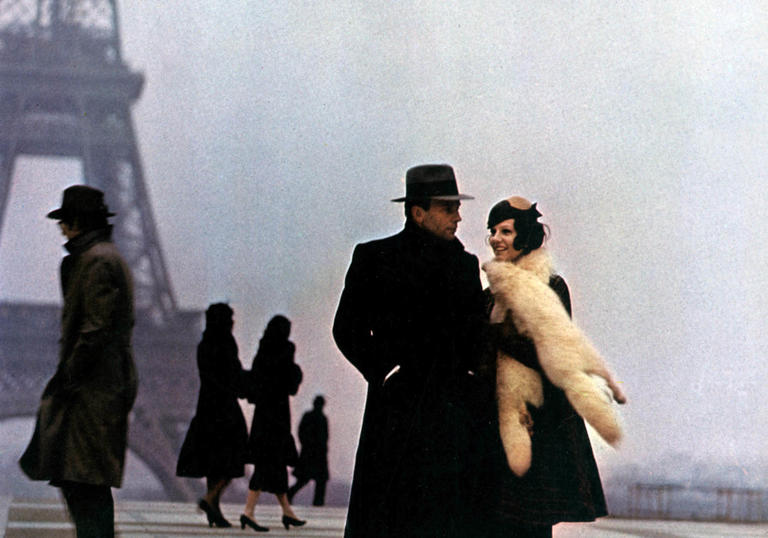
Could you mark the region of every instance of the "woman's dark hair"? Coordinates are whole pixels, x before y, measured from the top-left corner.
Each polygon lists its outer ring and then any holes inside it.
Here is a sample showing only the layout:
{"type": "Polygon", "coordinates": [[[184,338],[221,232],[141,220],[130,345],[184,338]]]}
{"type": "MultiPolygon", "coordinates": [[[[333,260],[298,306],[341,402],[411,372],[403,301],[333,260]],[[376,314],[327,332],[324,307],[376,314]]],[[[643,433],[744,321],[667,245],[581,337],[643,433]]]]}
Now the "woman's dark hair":
{"type": "Polygon", "coordinates": [[[286,317],[282,315],[275,315],[268,323],[264,331],[263,339],[268,341],[287,340],[290,334],[291,324],[290,320],[286,317]]]}
{"type": "Polygon", "coordinates": [[[230,330],[232,326],[233,311],[231,307],[225,303],[214,303],[209,306],[205,313],[206,317],[206,330],[219,330],[223,329],[230,330]]]}
{"type": "Polygon", "coordinates": [[[545,226],[538,221],[538,217],[542,216],[536,207],[537,203],[533,203],[528,209],[520,209],[512,206],[508,200],[502,200],[493,206],[489,214],[487,228],[492,228],[504,220],[513,219],[516,236],[512,247],[526,254],[541,247],[546,234],[545,226]]]}

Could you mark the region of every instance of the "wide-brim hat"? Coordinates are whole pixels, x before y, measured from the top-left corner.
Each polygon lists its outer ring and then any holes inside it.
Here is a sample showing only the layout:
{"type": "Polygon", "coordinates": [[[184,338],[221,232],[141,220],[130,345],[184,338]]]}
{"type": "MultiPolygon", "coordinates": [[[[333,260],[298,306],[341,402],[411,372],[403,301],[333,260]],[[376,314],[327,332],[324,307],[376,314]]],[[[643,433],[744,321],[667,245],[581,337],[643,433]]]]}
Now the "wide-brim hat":
{"type": "Polygon", "coordinates": [[[406,193],[404,197],[392,199],[391,202],[401,202],[422,199],[433,199],[449,201],[455,201],[469,199],[474,199],[474,197],[459,193],[453,168],[446,164],[430,164],[416,166],[409,169],[406,174],[406,193]]]}
{"type": "Polygon", "coordinates": [[[104,193],[98,189],[85,185],[75,185],[64,189],[61,207],[50,211],[46,216],[51,219],[62,220],[75,216],[84,214],[95,215],[102,215],[106,217],[114,216],[115,214],[109,211],[104,201],[104,193]]]}

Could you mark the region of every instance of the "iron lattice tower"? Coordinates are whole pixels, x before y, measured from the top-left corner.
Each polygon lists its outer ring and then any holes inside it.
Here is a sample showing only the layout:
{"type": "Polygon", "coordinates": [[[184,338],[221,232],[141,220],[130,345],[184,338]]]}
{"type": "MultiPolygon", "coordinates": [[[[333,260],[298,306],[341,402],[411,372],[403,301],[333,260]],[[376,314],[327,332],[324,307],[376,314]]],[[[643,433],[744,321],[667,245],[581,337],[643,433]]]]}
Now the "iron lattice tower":
{"type": "MultiPolygon", "coordinates": [[[[129,438],[130,447],[151,467],[171,498],[192,498],[188,483],[176,479],[174,472],[180,432],[186,427],[193,408],[197,382],[194,365],[194,346],[199,338],[200,312],[179,312],[171,288],[150,205],[130,109],[142,92],[144,76],[131,70],[122,59],[116,0],[0,0],[0,234],[10,191],[15,162],[19,155],[71,157],[81,159],[83,182],[101,189],[115,214],[113,237],[132,269],[134,278],[137,324],[134,334],[134,346],[140,377],[140,387],[129,438]]],[[[42,387],[55,368],[58,307],[0,303],[0,418],[34,414],[42,387]]]]}
{"type": "Polygon", "coordinates": [[[140,96],[144,80],[140,73],[132,72],[122,60],[115,0],[1,0],[0,5],[0,147],[0,227],[5,213],[16,156],[25,155],[76,157],[82,160],[83,181],[105,191],[107,201],[119,216],[115,224],[114,237],[134,272],[137,308],[149,314],[156,323],[164,323],[176,311],[176,305],[160,247],[146,188],[129,106],[140,96]]]}

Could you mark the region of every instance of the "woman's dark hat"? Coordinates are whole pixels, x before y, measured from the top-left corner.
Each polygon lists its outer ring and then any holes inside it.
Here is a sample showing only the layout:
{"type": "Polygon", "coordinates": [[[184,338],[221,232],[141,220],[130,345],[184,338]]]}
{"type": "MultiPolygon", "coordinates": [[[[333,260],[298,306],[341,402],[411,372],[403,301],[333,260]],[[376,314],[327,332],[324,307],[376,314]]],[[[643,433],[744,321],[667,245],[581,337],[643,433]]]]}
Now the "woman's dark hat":
{"type": "Polygon", "coordinates": [[[87,214],[96,214],[108,217],[116,215],[109,211],[104,201],[104,193],[96,188],[84,185],[75,185],[64,189],[61,207],[50,212],[46,216],[51,219],[62,220],[78,215],[87,214]]]}
{"type": "Polygon", "coordinates": [[[503,221],[513,218],[516,222],[516,229],[519,222],[522,225],[529,226],[537,223],[537,219],[543,215],[536,208],[537,204],[535,201],[528,209],[521,209],[513,206],[505,199],[494,205],[490,211],[487,223],[487,228],[491,228],[503,221]]]}
{"type": "Polygon", "coordinates": [[[390,200],[394,202],[401,202],[422,199],[433,199],[451,201],[474,199],[471,195],[459,194],[453,168],[446,164],[432,164],[412,167],[406,172],[406,196],[390,200]]]}

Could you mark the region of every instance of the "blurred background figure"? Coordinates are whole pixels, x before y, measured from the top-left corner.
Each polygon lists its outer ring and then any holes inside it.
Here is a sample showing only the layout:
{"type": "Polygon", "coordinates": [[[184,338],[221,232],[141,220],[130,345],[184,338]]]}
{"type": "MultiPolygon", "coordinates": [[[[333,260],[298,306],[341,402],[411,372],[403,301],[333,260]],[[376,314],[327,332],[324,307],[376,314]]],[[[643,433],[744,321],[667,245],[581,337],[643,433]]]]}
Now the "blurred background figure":
{"type": "Polygon", "coordinates": [[[295,345],[289,339],[291,323],[285,316],[276,315],[267,323],[251,368],[248,400],[255,405],[248,445],[247,463],[254,463],[254,470],[249,483],[249,490],[240,523],[242,530],[247,526],[258,532],[269,530],[254,521],[254,510],[261,491],[275,493],[282,510],[282,522],[285,528],[304,525],[306,521],[300,520],[293,511],[287,496],[288,486],[287,466],[295,466],[298,460],[298,455],[291,429],[289,397],[296,394],[302,379],[302,371],[294,361],[295,345]]]}
{"type": "Polygon", "coordinates": [[[102,191],[85,185],[73,185],[64,190],[61,207],[48,213],[47,218],[57,220],[62,233],[67,239],[65,247],[69,254],[61,261],[60,272],[63,300],[58,366],[42,395],[33,436],[20,461],[22,471],[33,480],[49,480],[52,486],[60,487],[76,529],[78,538],[114,536],[114,506],[111,487],[121,487],[127,443],[128,416],[137,394],[137,377],[131,346],[134,312],[132,276],[126,263],[112,241],[112,228],[107,219],[115,215],[107,209],[102,191]]]}
{"type": "Polygon", "coordinates": [[[200,390],[196,412],[193,418],[181,449],[177,466],[177,476],[207,478],[207,492],[197,505],[205,512],[210,527],[232,527],[220,510],[219,501],[224,490],[233,478],[244,476],[244,468],[247,433],[246,423],[238,402],[238,397],[244,397],[244,373],[238,357],[238,348],[232,333],[233,323],[233,311],[227,304],[218,303],[210,305],[206,312],[206,327],[197,351],[197,362],[200,379],[200,390]]]}
{"type": "Polygon", "coordinates": [[[299,425],[298,435],[301,447],[301,451],[298,462],[294,469],[293,474],[297,479],[294,485],[288,489],[288,498],[291,503],[294,497],[310,480],[314,480],[315,484],[312,506],[323,506],[325,502],[325,489],[329,477],[327,457],[329,435],[327,418],[323,413],[323,409],[326,402],[324,396],[318,394],[313,401],[313,409],[304,413],[299,425]]]}

